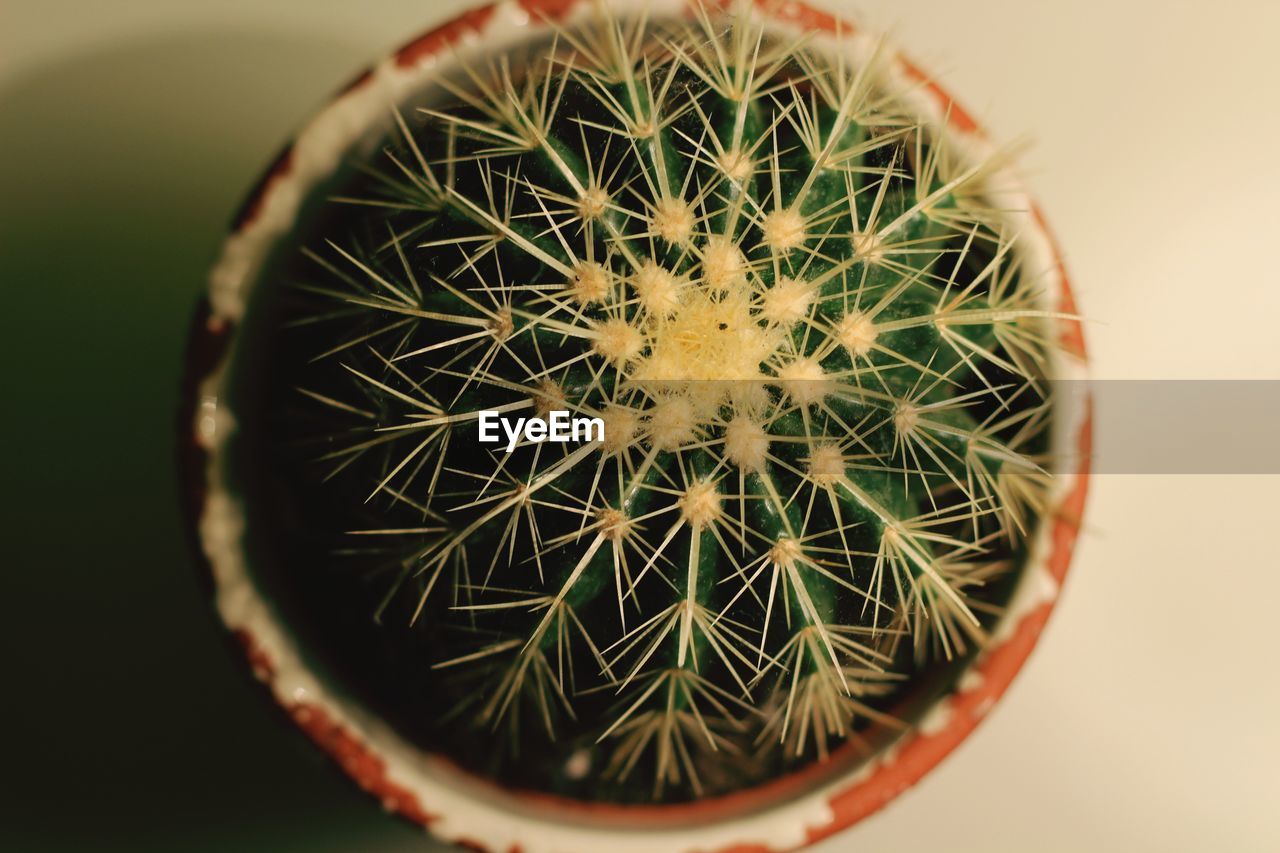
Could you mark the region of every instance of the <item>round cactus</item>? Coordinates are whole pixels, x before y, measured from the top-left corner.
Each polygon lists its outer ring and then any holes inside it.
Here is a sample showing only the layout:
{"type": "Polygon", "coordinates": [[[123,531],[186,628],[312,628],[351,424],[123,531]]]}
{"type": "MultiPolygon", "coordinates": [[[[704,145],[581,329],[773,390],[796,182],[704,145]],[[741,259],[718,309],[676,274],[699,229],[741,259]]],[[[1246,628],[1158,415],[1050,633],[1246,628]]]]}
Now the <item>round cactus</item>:
{"type": "Polygon", "coordinates": [[[847,743],[884,745],[981,647],[1016,581],[1026,542],[1044,511],[1049,313],[986,186],[996,166],[969,160],[886,79],[882,50],[831,52],[774,35],[753,16],[698,8],[686,19],[615,18],[602,4],[589,24],[439,78],[398,110],[387,136],[337,173],[268,273],[288,286],[261,288],[251,316],[253,378],[243,380],[260,428],[237,440],[258,517],[272,521],[256,538],[276,555],[272,589],[335,670],[406,736],[504,782],[585,798],[630,801],[688,799],[750,786],[847,743]],[[495,420],[554,419],[557,411],[604,426],[565,442],[537,441],[537,430],[485,442],[495,420]]]}

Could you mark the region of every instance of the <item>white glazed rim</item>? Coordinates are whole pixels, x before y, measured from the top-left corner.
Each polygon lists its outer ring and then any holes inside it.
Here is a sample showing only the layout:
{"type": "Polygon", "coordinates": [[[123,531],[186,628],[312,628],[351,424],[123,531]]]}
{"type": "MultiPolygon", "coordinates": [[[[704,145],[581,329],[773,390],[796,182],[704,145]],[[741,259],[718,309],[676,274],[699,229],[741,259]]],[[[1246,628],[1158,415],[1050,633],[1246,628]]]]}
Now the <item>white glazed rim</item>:
{"type": "MultiPolygon", "coordinates": [[[[437,756],[421,751],[307,668],[293,638],[252,581],[242,544],[245,520],[240,502],[225,487],[221,460],[235,420],[222,401],[238,323],[248,294],[274,242],[287,232],[307,191],[337,168],[341,155],[431,74],[472,53],[503,51],[549,28],[537,13],[543,10],[565,22],[591,14],[591,3],[574,0],[504,0],[462,16],[384,60],[321,110],[296,137],[283,160],[258,189],[249,214],[230,234],[210,277],[208,326],[202,333],[219,339],[222,352],[194,387],[192,438],[202,458],[203,496],[197,511],[197,536],[214,578],[216,606],[223,621],[243,642],[252,665],[282,707],[365,788],[380,797],[386,807],[428,827],[440,838],[492,850],[518,850],[528,853],[660,853],[682,851],[776,850],[797,848],[847,826],[880,807],[930,769],[969,733],[1007,686],[1025,658],[1056,599],[1079,523],[1088,474],[1089,406],[1083,395],[1061,401],[1051,440],[1054,459],[1087,459],[1075,470],[1057,472],[1052,505],[1060,509],[1046,519],[1031,546],[1024,575],[988,649],[959,682],[955,691],[935,704],[918,726],[871,760],[845,774],[724,819],[706,819],[641,828],[618,817],[622,810],[548,807],[539,800],[499,791],[437,756]]],[[[1000,201],[1017,233],[1024,269],[1045,276],[1046,309],[1073,311],[1070,290],[1054,244],[1028,196],[1018,190],[1001,192],[1000,201]]],[[[946,133],[974,162],[992,149],[982,132],[908,61],[899,57],[892,62],[891,79],[914,109],[946,133]]],[[[831,31],[835,21],[798,2],[760,3],[755,10],[780,31],[808,32],[816,45],[830,50],[869,51],[871,38],[844,24],[840,39],[831,31]]],[[[1077,342],[1078,356],[1057,357],[1053,375],[1061,379],[1084,378],[1083,348],[1075,321],[1063,321],[1063,336],[1077,342]]],[[[652,0],[645,5],[653,16],[682,14],[686,0],[652,0]]],[[[1003,187],[1021,187],[1016,175],[999,173],[993,181],[1003,187]]],[[[631,813],[657,815],[661,806],[631,813]]]]}

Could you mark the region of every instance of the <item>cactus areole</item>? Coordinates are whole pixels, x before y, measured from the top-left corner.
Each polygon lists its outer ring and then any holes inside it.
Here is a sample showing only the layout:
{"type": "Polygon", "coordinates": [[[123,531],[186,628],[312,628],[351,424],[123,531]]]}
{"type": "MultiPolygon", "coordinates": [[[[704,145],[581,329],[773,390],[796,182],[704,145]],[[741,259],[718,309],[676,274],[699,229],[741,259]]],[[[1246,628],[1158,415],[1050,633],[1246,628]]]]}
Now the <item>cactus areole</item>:
{"type": "Polygon", "coordinates": [[[359,80],[309,125],[252,197],[218,265],[193,351],[194,507],[223,617],[247,645],[256,669],[299,722],[384,804],[451,837],[499,849],[591,849],[620,825],[637,850],[802,845],[872,811],[941,759],[1004,689],[1042,626],[1065,570],[1084,495],[1084,471],[1061,471],[1060,452],[1087,440],[1087,417],[1053,382],[1080,369],[1080,334],[1053,246],[1008,172],[1007,161],[931,83],[877,39],[799,5],[523,3],[482,8],[416,41],[359,80]]]}

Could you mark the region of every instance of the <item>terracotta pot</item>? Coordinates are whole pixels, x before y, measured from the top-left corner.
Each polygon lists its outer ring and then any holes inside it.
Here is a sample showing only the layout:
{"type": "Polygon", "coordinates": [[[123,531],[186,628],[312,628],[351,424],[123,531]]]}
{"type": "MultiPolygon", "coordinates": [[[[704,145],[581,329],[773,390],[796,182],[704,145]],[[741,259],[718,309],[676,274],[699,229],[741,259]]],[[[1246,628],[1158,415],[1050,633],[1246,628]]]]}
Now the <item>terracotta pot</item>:
{"type": "MultiPolygon", "coordinates": [[[[246,523],[237,499],[226,487],[221,452],[235,421],[224,401],[229,358],[235,349],[246,294],[273,243],[286,233],[305,194],[338,165],[340,154],[387,115],[387,105],[407,96],[427,74],[452,61],[452,51],[499,51],[545,29],[544,16],[565,21],[590,9],[587,0],[522,0],[479,7],[415,39],[352,82],[307,124],[251,191],[211,275],[209,292],[193,324],[184,394],[182,463],[190,515],[199,550],[211,573],[218,612],[239,641],[254,673],[294,721],[364,789],[379,798],[386,809],[428,828],[440,838],[486,850],[534,853],[661,853],[668,850],[719,853],[791,849],[817,841],[856,823],[911,786],[955,748],[989,712],[1025,661],[1050,615],[1071,559],[1087,492],[1091,423],[1088,399],[1060,404],[1052,438],[1054,453],[1078,462],[1058,474],[1053,513],[1043,520],[1014,599],[987,649],[916,727],[869,761],[856,759],[847,747],[827,759],[757,788],[691,803],[655,806],[611,806],[508,791],[466,772],[443,757],[422,752],[306,666],[296,640],[254,583],[241,542],[246,523]]],[[[949,96],[906,59],[896,58],[892,73],[915,84],[914,105],[977,156],[989,147],[982,130],[949,96]]],[[[1029,212],[1019,224],[1021,248],[1031,269],[1048,270],[1058,312],[1075,312],[1071,291],[1052,238],[1031,201],[1014,193],[1014,206],[1029,212]]],[[[846,35],[857,28],[796,1],[758,5],[780,30],[815,34],[819,44],[838,27],[846,35]]],[[[1064,352],[1054,370],[1060,379],[1082,376],[1085,346],[1078,321],[1059,321],[1064,352]]],[[[680,0],[649,3],[651,14],[682,12],[680,0]]]]}

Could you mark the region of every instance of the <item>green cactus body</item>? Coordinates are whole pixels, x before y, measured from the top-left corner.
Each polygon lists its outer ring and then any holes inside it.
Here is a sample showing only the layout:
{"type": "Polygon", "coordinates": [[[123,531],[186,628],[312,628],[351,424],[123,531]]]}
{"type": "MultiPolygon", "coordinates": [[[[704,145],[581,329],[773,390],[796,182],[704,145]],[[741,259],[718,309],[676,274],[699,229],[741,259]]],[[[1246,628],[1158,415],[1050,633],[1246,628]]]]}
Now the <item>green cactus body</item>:
{"type": "Polygon", "coordinates": [[[1042,381],[1048,343],[1037,291],[981,190],[991,164],[969,164],[885,86],[878,55],[859,65],[766,34],[748,19],[705,14],[687,22],[615,20],[602,11],[592,25],[478,67],[405,105],[378,155],[354,158],[308,215],[270,274],[290,286],[260,289],[251,399],[263,444],[239,438],[241,458],[282,458],[248,489],[281,567],[270,582],[332,654],[333,665],[407,736],[497,779],[581,798],[638,801],[685,799],[752,785],[855,739],[882,744],[980,648],[1016,577],[1024,545],[1042,509],[1047,478],[1036,464],[1049,408],[1042,381]],[[480,444],[479,412],[527,418],[557,410],[604,421],[603,442],[480,444]]]}

